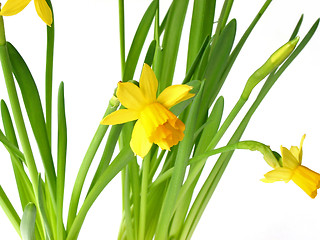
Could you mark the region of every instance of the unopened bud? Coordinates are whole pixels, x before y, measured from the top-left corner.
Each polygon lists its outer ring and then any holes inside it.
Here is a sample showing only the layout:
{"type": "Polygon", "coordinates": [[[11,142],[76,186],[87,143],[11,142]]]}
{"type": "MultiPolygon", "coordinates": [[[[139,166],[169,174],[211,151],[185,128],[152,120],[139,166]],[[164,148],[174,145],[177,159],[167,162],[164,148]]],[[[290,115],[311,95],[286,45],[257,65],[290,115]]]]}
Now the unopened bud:
{"type": "Polygon", "coordinates": [[[247,100],[253,89],[256,85],[268,75],[276,68],[291,54],[299,40],[299,37],[296,37],[296,38],[288,42],[273,53],[265,63],[257,70],[252,74],[248,80],[241,96],[241,98],[247,100]]]}

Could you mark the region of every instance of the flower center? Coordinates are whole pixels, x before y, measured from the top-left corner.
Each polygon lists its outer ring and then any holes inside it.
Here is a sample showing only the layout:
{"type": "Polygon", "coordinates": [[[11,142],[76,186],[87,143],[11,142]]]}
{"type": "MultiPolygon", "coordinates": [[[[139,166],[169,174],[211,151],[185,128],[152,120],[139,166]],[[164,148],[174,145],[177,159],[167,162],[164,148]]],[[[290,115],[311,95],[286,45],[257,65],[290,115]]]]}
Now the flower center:
{"type": "Polygon", "coordinates": [[[161,149],[169,150],[172,146],[177,144],[178,142],[182,140],[184,136],[183,132],[185,128],[185,126],[181,120],[179,119],[170,111],[161,104],[157,102],[153,102],[155,103],[150,104],[143,109],[140,114],[140,118],[141,120],[147,136],[150,142],[157,144],[161,149]]]}

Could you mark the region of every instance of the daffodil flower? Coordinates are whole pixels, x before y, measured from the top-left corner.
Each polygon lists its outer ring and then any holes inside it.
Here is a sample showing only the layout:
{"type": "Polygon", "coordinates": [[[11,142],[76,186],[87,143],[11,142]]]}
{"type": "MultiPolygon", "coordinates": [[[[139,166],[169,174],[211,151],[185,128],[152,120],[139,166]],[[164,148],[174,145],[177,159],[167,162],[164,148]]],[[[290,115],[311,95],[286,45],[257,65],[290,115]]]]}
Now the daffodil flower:
{"type": "MultiPolygon", "coordinates": [[[[2,8],[0,12],[0,15],[5,16],[11,16],[17,14],[23,10],[31,1],[32,0],[8,0],[2,8]]],[[[53,20],[52,16],[52,12],[46,1],[47,0],[34,0],[35,7],[39,17],[49,26],[51,26],[53,20]]]]}
{"type": "Polygon", "coordinates": [[[169,109],[178,103],[195,96],[189,92],[193,87],[186,85],[173,85],[168,87],[157,97],[158,82],[152,69],[146,64],[144,64],[139,83],[139,87],[130,82],[119,82],[116,95],[123,106],[127,108],[118,110],[105,117],[100,124],[109,125],[121,124],[130,121],[137,120],[133,130],[130,145],[134,153],[143,158],[149,151],[153,143],[157,144],[161,149],[170,150],[171,147],[183,139],[185,127],[184,123],[173,114],[169,109]]]}
{"type": "Polygon", "coordinates": [[[281,146],[282,163],[282,167],[277,167],[273,170],[269,172],[264,175],[266,177],[261,181],[265,182],[270,183],[277,181],[283,181],[288,182],[291,180],[301,188],[305,192],[312,198],[315,198],[317,194],[317,190],[320,186],[320,174],[317,173],[302,165],[301,166],[302,160],[302,148],[303,142],[305,138],[304,134],[301,140],[300,147],[299,149],[297,146],[292,146],[289,151],[287,148],[281,146]]]}

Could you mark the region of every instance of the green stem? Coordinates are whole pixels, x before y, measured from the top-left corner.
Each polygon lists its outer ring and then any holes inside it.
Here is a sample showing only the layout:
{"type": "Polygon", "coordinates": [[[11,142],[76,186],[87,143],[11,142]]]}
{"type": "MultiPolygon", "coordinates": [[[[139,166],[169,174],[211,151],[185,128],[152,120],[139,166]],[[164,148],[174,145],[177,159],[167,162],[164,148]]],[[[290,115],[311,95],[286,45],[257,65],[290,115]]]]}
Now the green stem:
{"type": "Polygon", "coordinates": [[[125,28],[124,11],[124,0],[120,0],[118,1],[119,7],[119,24],[120,42],[120,48],[121,66],[121,74],[123,78],[123,75],[125,67],[125,28]]]}
{"type": "Polygon", "coordinates": [[[0,185],[0,205],[3,209],[8,218],[18,234],[21,238],[20,225],[21,220],[11,203],[7,196],[0,185]]]}
{"type": "Polygon", "coordinates": [[[207,150],[213,149],[218,143],[235,118],[246,102],[246,100],[240,97],[238,101],[232,110],[229,114],[220,128],[211,141],[207,148],[207,150]]]}
{"type": "Polygon", "coordinates": [[[147,205],[147,197],[149,181],[148,182],[149,178],[150,164],[150,159],[151,157],[149,153],[143,160],[142,167],[142,173],[141,192],[140,212],[139,225],[139,230],[138,239],[144,239],[146,226],[147,205]]]}
{"type": "Polygon", "coordinates": [[[131,206],[130,195],[130,186],[129,167],[127,166],[122,170],[121,175],[122,173],[123,189],[123,207],[125,216],[126,234],[126,238],[129,240],[133,240],[135,239],[134,234],[132,222],[131,206]]]}
{"type": "Polygon", "coordinates": [[[67,240],[72,240],[77,239],[79,232],[84,221],[86,215],[92,205],[102,191],[111,180],[133,159],[133,155],[130,146],[123,148],[107,169],[102,174],[85,199],[83,204],[70,227],[70,231],[68,231],[67,240]]]}
{"type": "Polygon", "coordinates": [[[25,125],[23,118],[21,109],[13,77],[11,69],[11,65],[8,52],[7,50],[5,34],[4,27],[3,17],[0,15],[0,58],[6,85],[7,90],[15,122],[20,140],[23,151],[28,168],[31,179],[32,185],[37,199],[38,183],[38,173],[37,169],[31,148],[25,125]]]}
{"type": "MultiPolygon", "coordinates": [[[[85,155],[79,170],[74,186],[70,202],[69,209],[67,224],[67,233],[70,228],[76,216],[80,197],[83,185],[88,171],[92,162],[92,161],[109,126],[110,125],[99,125],[85,155]]],[[[109,103],[108,107],[104,116],[105,116],[111,113],[117,109],[117,105],[116,107],[111,103],[109,103]]]]}
{"type": "Polygon", "coordinates": [[[45,84],[45,89],[46,109],[46,127],[50,146],[51,146],[51,142],[52,122],[52,84],[53,68],[53,64],[54,42],[54,16],[51,1],[47,0],[47,2],[51,9],[52,13],[53,23],[52,21],[51,27],[47,26],[47,42],[46,63],[45,84]]]}

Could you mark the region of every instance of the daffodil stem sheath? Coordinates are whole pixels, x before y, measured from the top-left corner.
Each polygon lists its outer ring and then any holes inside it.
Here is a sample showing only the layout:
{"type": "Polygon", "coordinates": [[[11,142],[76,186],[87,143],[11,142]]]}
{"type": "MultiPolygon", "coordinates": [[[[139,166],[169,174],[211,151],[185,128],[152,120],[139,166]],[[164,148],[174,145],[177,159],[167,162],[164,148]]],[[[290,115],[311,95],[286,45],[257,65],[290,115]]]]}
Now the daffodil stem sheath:
{"type": "Polygon", "coordinates": [[[4,76],[6,86],[14,118],[23,151],[28,168],[30,175],[33,188],[35,194],[37,199],[38,185],[38,173],[37,169],[31,148],[25,125],[23,118],[21,109],[13,77],[11,67],[9,56],[7,49],[6,42],[4,27],[3,17],[0,15],[0,58],[4,76]]]}

